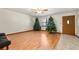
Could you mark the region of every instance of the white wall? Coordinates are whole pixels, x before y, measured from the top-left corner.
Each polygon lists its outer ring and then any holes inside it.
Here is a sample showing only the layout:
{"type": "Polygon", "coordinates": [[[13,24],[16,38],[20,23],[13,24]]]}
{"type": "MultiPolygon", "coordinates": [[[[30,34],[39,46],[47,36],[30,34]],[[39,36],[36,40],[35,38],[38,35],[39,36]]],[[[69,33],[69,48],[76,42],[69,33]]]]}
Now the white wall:
{"type": "Polygon", "coordinates": [[[78,18],[77,23],[77,35],[79,36],[79,9],[77,13],[78,13],[77,15],[78,17],[77,20],[78,18]]]}
{"type": "Polygon", "coordinates": [[[3,9],[0,9],[0,32],[5,32],[3,33],[9,34],[18,32],[32,30],[33,28],[33,21],[32,18],[34,17],[27,15],[16,12],[11,11],[3,9]]]}

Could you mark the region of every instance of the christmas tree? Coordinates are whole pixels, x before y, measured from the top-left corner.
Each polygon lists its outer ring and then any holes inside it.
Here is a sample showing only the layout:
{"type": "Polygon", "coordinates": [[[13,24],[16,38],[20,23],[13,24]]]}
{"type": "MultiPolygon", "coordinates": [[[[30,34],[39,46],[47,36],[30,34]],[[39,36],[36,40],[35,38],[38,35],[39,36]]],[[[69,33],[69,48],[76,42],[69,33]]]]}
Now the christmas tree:
{"type": "Polygon", "coordinates": [[[35,23],[33,28],[36,32],[37,31],[41,30],[41,28],[38,18],[36,18],[35,23]]]}
{"type": "Polygon", "coordinates": [[[50,17],[47,23],[47,28],[45,29],[49,32],[56,32],[57,31],[56,26],[54,22],[52,17],[50,15],[50,17]]]}

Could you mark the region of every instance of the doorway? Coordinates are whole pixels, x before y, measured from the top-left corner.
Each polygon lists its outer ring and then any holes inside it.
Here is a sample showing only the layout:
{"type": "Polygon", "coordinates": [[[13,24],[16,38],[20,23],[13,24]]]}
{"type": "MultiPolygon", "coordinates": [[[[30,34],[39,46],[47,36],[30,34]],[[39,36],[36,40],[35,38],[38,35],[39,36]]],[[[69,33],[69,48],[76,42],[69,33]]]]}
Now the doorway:
{"type": "Polygon", "coordinates": [[[62,28],[64,34],[75,35],[75,15],[70,15],[72,16],[63,16],[62,18],[62,22],[63,28],[62,26],[63,30],[62,28]]]}

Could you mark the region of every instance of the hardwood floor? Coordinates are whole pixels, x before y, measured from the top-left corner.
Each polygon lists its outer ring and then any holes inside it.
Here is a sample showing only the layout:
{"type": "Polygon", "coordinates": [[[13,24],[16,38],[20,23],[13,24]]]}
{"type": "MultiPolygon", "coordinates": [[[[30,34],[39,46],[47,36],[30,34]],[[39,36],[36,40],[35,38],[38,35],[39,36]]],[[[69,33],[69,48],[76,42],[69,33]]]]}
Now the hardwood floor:
{"type": "Polygon", "coordinates": [[[58,42],[60,38],[60,35],[62,34],[51,34],[45,31],[29,31],[31,32],[26,32],[20,33],[9,35],[7,36],[10,41],[11,39],[11,45],[9,46],[9,50],[49,50],[54,49],[58,42]]]}

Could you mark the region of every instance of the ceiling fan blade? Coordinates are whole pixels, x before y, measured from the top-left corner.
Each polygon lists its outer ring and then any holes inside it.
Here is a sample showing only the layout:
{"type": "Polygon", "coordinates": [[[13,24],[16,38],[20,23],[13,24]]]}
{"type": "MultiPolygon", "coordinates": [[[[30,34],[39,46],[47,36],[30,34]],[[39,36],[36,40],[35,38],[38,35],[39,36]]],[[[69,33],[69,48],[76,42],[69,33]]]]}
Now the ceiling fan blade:
{"type": "Polygon", "coordinates": [[[48,11],[48,9],[44,9],[43,11],[48,11]]]}

